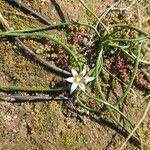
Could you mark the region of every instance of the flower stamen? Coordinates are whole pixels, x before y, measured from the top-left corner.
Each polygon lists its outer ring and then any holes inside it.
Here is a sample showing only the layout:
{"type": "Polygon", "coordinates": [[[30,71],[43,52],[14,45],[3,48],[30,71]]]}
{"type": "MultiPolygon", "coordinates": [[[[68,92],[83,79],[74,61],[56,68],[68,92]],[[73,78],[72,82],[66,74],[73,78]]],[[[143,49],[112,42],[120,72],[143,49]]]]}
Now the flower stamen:
{"type": "Polygon", "coordinates": [[[78,83],[78,84],[83,82],[83,77],[79,75],[77,75],[76,77],[75,75],[74,82],[77,83],[78,83]]]}

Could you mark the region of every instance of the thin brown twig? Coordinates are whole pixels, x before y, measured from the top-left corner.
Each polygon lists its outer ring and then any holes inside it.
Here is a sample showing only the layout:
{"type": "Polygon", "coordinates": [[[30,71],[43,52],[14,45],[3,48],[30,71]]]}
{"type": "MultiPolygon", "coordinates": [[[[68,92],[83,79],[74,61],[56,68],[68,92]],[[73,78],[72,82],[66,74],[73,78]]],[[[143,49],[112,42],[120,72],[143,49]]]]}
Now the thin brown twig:
{"type": "Polygon", "coordinates": [[[135,0],[133,0],[133,1],[125,10],[126,13],[135,3],[135,0]]]}
{"type": "Polygon", "coordinates": [[[39,18],[46,24],[50,25],[50,22],[38,13],[31,8],[20,0],[10,0],[12,1],[18,5],[18,6],[23,8],[24,9],[28,11],[34,15],[39,18]]]}
{"type": "Polygon", "coordinates": [[[31,101],[43,101],[52,100],[50,101],[55,100],[55,101],[58,100],[66,100],[73,99],[68,97],[62,96],[37,96],[23,95],[18,95],[4,94],[0,94],[0,100],[10,102],[14,102],[18,101],[16,102],[31,101]]]}
{"type": "Polygon", "coordinates": [[[105,16],[106,18],[106,16],[115,6],[119,4],[122,0],[118,0],[118,1],[108,8],[100,17],[100,19],[103,19],[105,16]]]}
{"type": "Polygon", "coordinates": [[[123,7],[117,8],[113,7],[111,10],[124,12],[125,14],[128,10],[129,12],[129,9],[131,9],[131,7],[135,4],[135,0],[131,2],[131,4],[127,7],[123,7]]]}
{"type": "MultiPolygon", "coordinates": [[[[104,18],[105,16],[106,18],[106,16],[115,6],[119,4],[122,0],[119,0],[111,6],[105,11],[101,14],[99,18],[100,20],[104,18]]],[[[99,23],[97,23],[96,26],[97,29],[99,23]]]]}
{"type": "Polygon", "coordinates": [[[141,19],[141,15],[139,7],[139,4],[137,0],[135,0],[136,7],[138,16],[138,23],[140,30],[142,28],[141,19]]]}

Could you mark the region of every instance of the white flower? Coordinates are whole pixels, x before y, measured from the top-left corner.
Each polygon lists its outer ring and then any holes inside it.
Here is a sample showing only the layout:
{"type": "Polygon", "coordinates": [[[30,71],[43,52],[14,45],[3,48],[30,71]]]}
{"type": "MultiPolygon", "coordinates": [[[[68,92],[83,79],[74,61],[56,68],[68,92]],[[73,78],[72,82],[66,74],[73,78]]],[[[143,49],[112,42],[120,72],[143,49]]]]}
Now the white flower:
{"type": "Polygon", "coordinates": [[[89,77],[84,75],[86,75],[86,67],[84,67],[84,68],[80,73],[76,73],[78,72],[74,69],[71,69],[71,74],[72,72],[73,77],[70,77],[66,79],[65,80],[71,83],[72,83],[71,90],[70,89],[70,94],[74,93],[72,92],[74,91],[78,88],[79,88],[83,91],[85,91],[85,84],[86,84],[91,81],[94,80],[94,77],[89,77]]]}

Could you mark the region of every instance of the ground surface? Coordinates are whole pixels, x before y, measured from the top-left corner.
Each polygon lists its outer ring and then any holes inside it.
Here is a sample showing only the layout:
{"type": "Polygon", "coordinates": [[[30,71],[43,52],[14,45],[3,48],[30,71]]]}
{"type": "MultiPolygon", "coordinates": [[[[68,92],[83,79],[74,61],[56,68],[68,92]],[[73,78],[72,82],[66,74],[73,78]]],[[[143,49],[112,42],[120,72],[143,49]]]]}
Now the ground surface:
{"type": "MultiPolygon", "coordinates": [[[[115,150],[119,148],[125,139],[117,128],[105,114],[98,116],[92,116],[86,115],[85,111],[77,106],[76,104],[68,102],[37,102],[31,103],[27,102],[23,103],[11,103],[0,101],[0,150],[51,150],[61,150],[65,149],[74,150],[96,150],[100,149],[105,150],[115,150]]],[[[13,40],[1,39],[0,44],[0,83],[11,85],[13,84],[23,86],[39,86],[48,87],[57,84],[64,79],[45,68],[22,52],[14,43],[13,40]]],[[[31,0],[26,3],[35,10],[40,13],[51,22],[70,21],[73,19],[78,20],[81,22],[93,21],[81,6],[77,0],[31,0]]],[[[3,15],[15,29],[23,29],[42,26],[43,24],[37,20],[33,19],[32,15],[25,16],[20,16],[15,14],[28,15],[14,5],[3,0],[0,0],[1,6],[0,10],[3,15]]],[[[135,124],[140,120],[147,102],[143,100],[145,92],[139,89],[135,89],[135,92],[138,98],[133,97],[133,94],[129,95],[123,110],[130,113],[130,117],[135,124]]],[[[102,1],[100,0],[90,0],[85,2],[99,15],[115,2],[112,0],[102,1]]],[[[143,141],[150,145],[150,114],[148,114],[145,120],[139,128],[143,141]]],[[[33,41],[23,41],[34,49],[45,50],[40,43],[34,41],[34,38],[33,41]]],[[[128,143],[126,149],[131,150],[138,149],[135,145],[128,143]]],[[[143,10],[143,21],[148,20],[147,13],[143,10]]],[[[55,34],[59,35],[59,31],[55,31],[47,33],[51,34],[55,34]]],[[[146,2],[141,3],[141,9],[148,3],[146,2]]],[[[46,47],[46,51],[50,50],[50,46],[47,43],[46,47]]],[[[119,92],[120,88],[119,88],[115,90],[119,92]]]]}

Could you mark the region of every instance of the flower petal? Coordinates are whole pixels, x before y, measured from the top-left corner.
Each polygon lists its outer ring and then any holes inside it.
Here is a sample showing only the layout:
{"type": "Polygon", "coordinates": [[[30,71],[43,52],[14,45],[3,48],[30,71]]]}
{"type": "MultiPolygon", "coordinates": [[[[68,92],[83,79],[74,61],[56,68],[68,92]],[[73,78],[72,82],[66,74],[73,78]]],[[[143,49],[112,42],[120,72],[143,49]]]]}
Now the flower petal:
{"type": "Polygon", "coordinates": [[[94,77],[86,77],[88,76],[84,77],[84,81],[86,85],[87,83],[92,81],[93,79],[94,81],[94,77]]]}
{"type": "Polygon", "coordinates": [[[78,75],[77,71],[75,69],[71,69],[71,70],[73,77],[78,75]]]}
{"type": "Polygon", "coordinates": [[[79,88],[83,91],[85,91],[85,86],[82,82],[80,85],[79,83],[79,88]]]}
{"type": "Polygon", "coordinates": [[[66,78],[65,81],[72,83],[74,82],[74,77],[68,77],[70,78],[66,78]]]}
{"type": "Polygon", "coordinates": [[[74,83],[73,83],[71,87],[70,93],[71,95],[76,88],[77,88],[78,84],[74,83]]]}
{"type": "Polygon", "coordinates": [[[85,65],[84,64],[84,70],[83,68],[82,72],[80,72],[80,74],[83,78],[84,77],[86,73],[86,69],[87,70],[85,65]]]}

